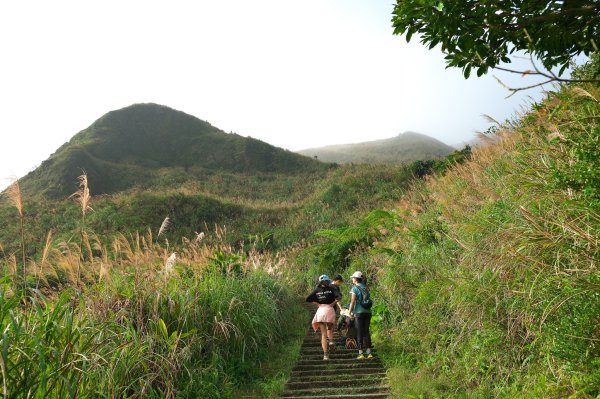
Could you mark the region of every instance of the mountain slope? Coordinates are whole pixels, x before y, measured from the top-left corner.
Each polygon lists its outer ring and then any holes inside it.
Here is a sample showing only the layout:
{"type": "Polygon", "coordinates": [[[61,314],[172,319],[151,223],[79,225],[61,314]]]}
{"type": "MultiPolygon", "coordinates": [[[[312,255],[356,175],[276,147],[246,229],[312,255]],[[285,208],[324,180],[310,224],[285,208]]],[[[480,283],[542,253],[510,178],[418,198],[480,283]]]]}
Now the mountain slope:
{"type": "Polygon", "coordinates": [[[390,164],[396,164],[418,160],[437,159],[452,153],[454,149],[438,140],[422,134],[413,132],[405,132],[395,137],[387,139],[358,143],[336,145],[314,148],[298,151],[299,154],[309,156],[327,162],[350,163],[348,162],[363,163],[390,164]]]}
{"type": "Polygon", "coordinates": [[[595,83],[562,85],[517,120],[505,122],[489,140],[490,144],[476,147],[469,160],[446,173],[413,185],[390,212],[374,212],[372,217],[345,228],[331,229],[321,233],[329,242],[315,246],[315,264],[325,264],[320,273],[343,272],[341,259],[348,265],[344,273],[360,270],[368,275],[371,291],[378,302],[381,316],[376,344],[387,361],[393,398],[579,398],[598,399],[600,395],[600,196],[600,85],[595,83]]]}
{"type": "Polygon", "coordinates": [[[192,168],[239,173],[279,173],[289,175],[310,171],[325,170],[328,166],[309,158],[273,146],[258,140],[224,132],[206,122],[185,113],[155,104],[137,104],[115,111],[109,112],[86,129],[77,134],[22,180],[22,187],[29,193],[42,193],[50,197],[60,197],[71,194],[76,188],[73,183],[82,170],[86,171],[94,194],[113,193],[135,187],[151,186],[153,180],[173,168],[181,169],[186,173],[192,168]]]}

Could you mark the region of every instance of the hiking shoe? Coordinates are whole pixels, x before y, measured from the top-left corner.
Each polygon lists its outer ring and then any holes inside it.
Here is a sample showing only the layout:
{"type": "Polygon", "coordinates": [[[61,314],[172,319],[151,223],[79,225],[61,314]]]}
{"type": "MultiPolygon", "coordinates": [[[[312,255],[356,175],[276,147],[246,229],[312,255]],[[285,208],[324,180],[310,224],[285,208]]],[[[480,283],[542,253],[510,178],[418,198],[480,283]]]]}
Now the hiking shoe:
{"type": "Polygon", "coordinates": [[[366,358],[368,359],[372,359],[375,357],[370,353],[369,353],[366,358]]]}
{"type": "Polygon", "coordinates": [[[328,348],[330,353],[335,351],[336,347],[334,342],[330,341],[328,343],[328,348]]]}
{"type": "Polygon", "coordinates": [[[360,360],[366,359],[364,358],[366,357],[362,354],[359,354],[357,358],[355,359],[360,360]]]}
{"type": "Polygon", "coordinates": [[[327,361],[325,360],[329,360],[329,355],[328,354],[324,354],[323,359],[323,360],[327,361]]]}

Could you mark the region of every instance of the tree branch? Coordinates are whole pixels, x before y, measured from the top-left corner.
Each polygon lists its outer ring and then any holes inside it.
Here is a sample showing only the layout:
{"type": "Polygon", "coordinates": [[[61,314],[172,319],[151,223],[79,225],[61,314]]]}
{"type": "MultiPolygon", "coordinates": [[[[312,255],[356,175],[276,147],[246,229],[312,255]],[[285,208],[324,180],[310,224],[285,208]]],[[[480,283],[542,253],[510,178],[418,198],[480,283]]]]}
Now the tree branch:
{"type": "Polygon", "coordinates": [[[504,98],[509,98],[511,97],[518,92],[542,86],[545,84],[551,83],[555,81],[554,79],[549,79],[543,82],[540,82],[536,84],[524,87],[513,88],[507,85],[503,82],[497,77],[493,75],[493,76],[501,86],[502,86],[508,90],[511,91],[511,94],[504,98]]]}
{"type": "Polygon", "coordinates": [[[529,70],[521,71],[500,67],[494,67],[494,69],[511,73],[517,73],[523,76],[528,75],[533,75],[545,77],[547,80],[529,86],[514,88],[507,85],[494,75],[493,76],[498,82],[498,83],[511,92],[511,94],[505,98],[508,98],[520,91],[526,90],[542,86],[546,84],[555,82],[560,83],[593,83],[600,82],[600,79],[570,79],[560,78],[550,70],[542,71],[539,69],[534,61],[532,54],[529,54],[530,61],[534,70],[534,71],[529,70]]]}
{"type": "Polygon", "coordinates": [[[526,70],[522,71],[506,68],[500,67],[496,67],[492,68],[500,71],[518,74],[523,75],[529,75],[542,76],[546,78],[550,81],[554,81],[562,83],[596,83],[600,82],[600,79],[574,79],[560,78],[550,71],[544,72],[540,71],[534,64],[535,72],[530,70],[526,70]]]}

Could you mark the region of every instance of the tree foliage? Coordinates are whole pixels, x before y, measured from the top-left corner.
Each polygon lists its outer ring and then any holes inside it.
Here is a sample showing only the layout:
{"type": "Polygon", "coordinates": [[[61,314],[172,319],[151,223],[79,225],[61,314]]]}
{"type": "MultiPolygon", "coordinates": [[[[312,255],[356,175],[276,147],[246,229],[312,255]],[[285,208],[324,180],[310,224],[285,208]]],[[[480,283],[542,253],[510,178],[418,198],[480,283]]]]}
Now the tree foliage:
{"type": "Polygon", "coordinates": [[[484,1],[468,0],[397,0],[393,13],[392,21],[395,34],[405,34],[408,42],[414,34],[419,34],[422,43],[432,48],[439,44],[445,54],[448,67],[462,67],[464,76],[468,77],[473,69],[480,76],[501,63],[511,63],[509,55],[517,51],[524,51],[541,60],[546,69],[560,66],[560,76],[573,57],[582,54],[589,55],[597,51],[600,44],[600,3],[596,0],[563,0],[559,1],[537,0],[488,0],[484,1]]]}

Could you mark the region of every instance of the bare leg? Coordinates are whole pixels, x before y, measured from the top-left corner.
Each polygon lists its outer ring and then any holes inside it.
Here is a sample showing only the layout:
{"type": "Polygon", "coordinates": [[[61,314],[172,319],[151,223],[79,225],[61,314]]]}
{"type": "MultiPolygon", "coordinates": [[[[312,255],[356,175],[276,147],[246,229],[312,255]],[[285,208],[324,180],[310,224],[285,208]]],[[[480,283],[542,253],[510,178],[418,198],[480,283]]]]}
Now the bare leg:
{"type": "Polygon", "coordinates": [[[328,347],[327,336],[328,332],[327,328],[327,324],[321,322],[320,321],[319,326],[321,333],[321,341],[322,347],[324,354],[328,354],[328,347]]]}

